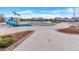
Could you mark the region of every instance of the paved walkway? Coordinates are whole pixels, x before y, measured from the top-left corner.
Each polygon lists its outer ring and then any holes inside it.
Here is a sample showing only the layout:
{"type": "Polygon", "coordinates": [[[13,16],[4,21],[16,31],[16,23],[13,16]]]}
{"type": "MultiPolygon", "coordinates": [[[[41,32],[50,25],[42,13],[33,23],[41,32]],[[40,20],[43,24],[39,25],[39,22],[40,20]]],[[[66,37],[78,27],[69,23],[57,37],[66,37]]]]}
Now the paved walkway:
{"type": "Polygon", "coordinates": [[[68,27],[68,25],[58,24],[60,25],[50,27],[46,27],[35,31],[31,36],[23,41],[19,46],[14,49],[14,51],[65,51],[63,50],[67,51],[71,50],[69,51],[75,50],[79,50],[79,35],[75,35],[71,34],[73,35],[63,33],[57,32],[55,29],[61,28],[68,27]]]}
{"type": "Polygon", "coordinates": [[[33,30],[40,30],[45,29],[50,26],[45,27],[47,26],[43,27],[45,26],[27,26],[25,27],[1,27],[0,30],[0,35],[5,35],[15,33],[24,31],[33,30]]]}

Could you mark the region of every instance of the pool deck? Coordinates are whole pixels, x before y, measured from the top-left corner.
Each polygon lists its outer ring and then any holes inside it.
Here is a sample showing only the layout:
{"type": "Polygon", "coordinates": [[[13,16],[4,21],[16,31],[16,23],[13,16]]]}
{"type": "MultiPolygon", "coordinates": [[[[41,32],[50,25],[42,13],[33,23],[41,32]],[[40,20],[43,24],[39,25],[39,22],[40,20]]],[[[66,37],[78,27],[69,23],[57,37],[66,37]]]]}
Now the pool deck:
{"type": "Polygon", "coordinates": [[[0,35],[2,35],[14,33],[29,30],[35,30],[35,32],[28,38],[23,41],[20,45],[16,47],[13,51],[77,51],[78,50],[79,52],[79,35],[68,34],[64,33],[57,32],[56,29],[64,28],[70,26],[66,23],[62,23],[52,26],[39,26],[25,27],[12,27],[4,28],[0,28],[0,35]]]}
{"type": "MultiPolygon", "coordinates": [[[[60,25],[62,28],[63,26],[61,26],[61,24],[58,24],[57,26],[24,26],[24,27],[12,27],[12,26],[4,26],[0,28],[0,35],[12,34],[12,33],[16,33],[16,32],[28,31],[28,30],[35,30],[35,31],[37,30],[38,31],[38,30],[44,30],[44,29],[48,29],[49,30],[49,28],[55,29],[55,28],[60,28],[60,25]],[[53,27],[53,28],[52,27],[53,27]]],[[[63,24],[63,23],[62,23],[63,24]]]]}

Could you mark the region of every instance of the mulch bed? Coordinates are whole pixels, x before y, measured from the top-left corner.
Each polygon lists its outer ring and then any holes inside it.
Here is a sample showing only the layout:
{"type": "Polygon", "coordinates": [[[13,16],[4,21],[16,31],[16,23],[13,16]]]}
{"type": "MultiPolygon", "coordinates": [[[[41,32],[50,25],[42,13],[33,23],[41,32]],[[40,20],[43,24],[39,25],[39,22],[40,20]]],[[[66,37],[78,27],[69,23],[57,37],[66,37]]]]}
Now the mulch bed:
{"type": "Polygon", "coordinates": [[[12,34],[13,42],[15,42],[24,37],[33,31],[24,31],[26,32],[21,32],[12,34]]]}
{"type": "MultiPolygon", "coordinates": [[[[13,42],[13,44],[20,40],[21,39],[26,36],[33,31],[25,31],[23,32],[22,32],[11,34],[13,42]]],[[[0,48],[0,51],[3,51],[7,48],[0,48]]]]}
{"type": "Polygon", "coordinates": [[[57,31],[65,33],[74,34],[79,34],[79,29],[75,29],[77,28],[72,26],[71,27],[62,29],[58,29],[57,31]]]}

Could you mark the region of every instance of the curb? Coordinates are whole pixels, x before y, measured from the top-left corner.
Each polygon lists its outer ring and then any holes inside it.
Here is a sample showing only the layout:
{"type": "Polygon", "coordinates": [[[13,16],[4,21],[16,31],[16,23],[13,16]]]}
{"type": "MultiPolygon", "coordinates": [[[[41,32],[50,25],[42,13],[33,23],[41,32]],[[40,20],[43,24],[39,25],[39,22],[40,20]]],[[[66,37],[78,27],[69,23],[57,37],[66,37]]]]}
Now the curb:
{"type": "Polygon", "coordinates": [[[36,31],[33,31],[21,39],[10,46],[3,51],[11,51],[24,41],[26,39],[36,31]]]}

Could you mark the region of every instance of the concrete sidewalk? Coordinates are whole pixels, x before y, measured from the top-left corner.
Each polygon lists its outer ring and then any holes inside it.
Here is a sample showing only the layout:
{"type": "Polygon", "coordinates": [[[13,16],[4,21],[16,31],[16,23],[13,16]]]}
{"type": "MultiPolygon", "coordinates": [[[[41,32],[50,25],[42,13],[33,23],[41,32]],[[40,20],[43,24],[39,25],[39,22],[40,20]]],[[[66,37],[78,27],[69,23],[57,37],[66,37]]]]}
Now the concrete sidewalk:
{"type": "Polygon", "coordinates": [[[62,33],[55,31],[56,28],[58,28],[62,27],[63,28],[66,26],[60,25],[62,26],[58,25],[59,26],[61,27],[51,27],[47,27],[47,29],[45,28],[46,29],[37,30],[28,38],[23,41],[20,45],[13,50],[14,51],[77,51],[78,50],[79,52],[79,35],[73,35],[62,33]]]}

